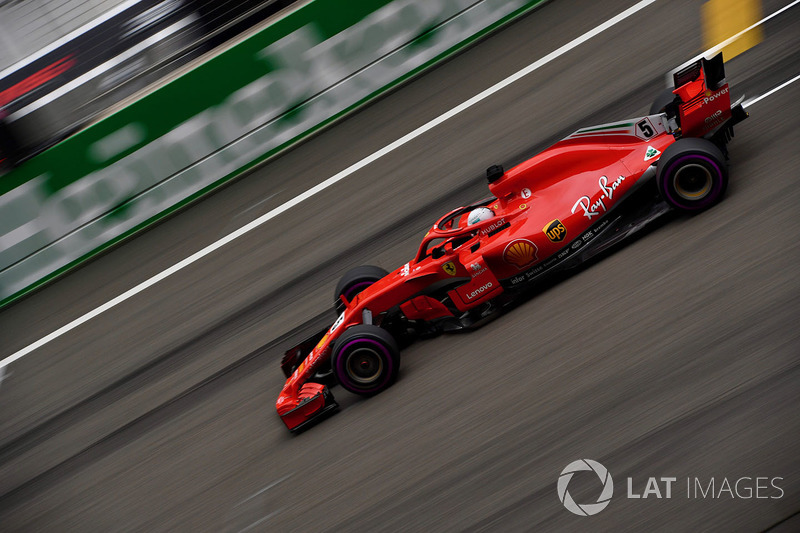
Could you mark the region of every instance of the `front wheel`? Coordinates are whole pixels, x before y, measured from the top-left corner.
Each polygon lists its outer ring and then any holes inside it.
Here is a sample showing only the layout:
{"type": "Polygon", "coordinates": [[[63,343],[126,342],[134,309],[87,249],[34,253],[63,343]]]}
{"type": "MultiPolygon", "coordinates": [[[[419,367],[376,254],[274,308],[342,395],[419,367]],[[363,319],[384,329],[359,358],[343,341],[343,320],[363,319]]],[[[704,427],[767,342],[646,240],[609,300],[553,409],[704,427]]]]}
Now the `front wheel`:
{"type": "Polygon", "coordinates": [[[656,181],[659,192],[666,202],[676,209],[690,213],[696,213],[707,209],[720,201],[724,194],[728,183],[727,167],[724,156],[718,147],[710,141],[700,138],[681,138],[666,149],[659,160],[656,181]]]}
{"type": "Polygon", "coordinates": [[[331,360],[334,375],[342,387],[350,392],[364,396],[372,396],[388,388],[397,378],[400,362],[400,351],[394,338],[385,330],[375,325],[357,325],[349,329],[336,341],[331,360]]]}
{"type": "Polygon", "coordinates": [[[344,274],[336,286],[334,298],[334,309],[337,315],[342,313],[345,307],[340,298],[343,294],[349,302],[359,293],[377,281],[388,275],[387,271],[380,267],[369,265],[356,267],[351,269],[344,274]]]}

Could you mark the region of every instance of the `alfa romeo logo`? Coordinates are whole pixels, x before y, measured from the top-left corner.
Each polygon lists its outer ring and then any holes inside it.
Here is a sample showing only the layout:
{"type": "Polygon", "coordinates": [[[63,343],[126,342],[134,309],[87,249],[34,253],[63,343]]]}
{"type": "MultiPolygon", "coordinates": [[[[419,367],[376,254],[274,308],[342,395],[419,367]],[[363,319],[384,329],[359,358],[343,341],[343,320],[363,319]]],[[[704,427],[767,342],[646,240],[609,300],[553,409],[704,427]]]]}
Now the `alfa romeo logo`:
{"type": "Polygon", "coordinates": [[[611,476],[607,469],[601,464],[596,461],[589,459],[581,459],[572,462],[564,468],[559,477],[557,485],[557,491],[560,500],[567,510],[577,515],[584,516],[590,516],[598,513],[604,509],[608,504],[613,494],[613,481],[611,476]],[[602,492],[595,503],[583,504],[579,504],[574,501],[567,489],[570,481],[575,472],[580,471],[591,471],[595,472],[603,485],[602,492]]]}

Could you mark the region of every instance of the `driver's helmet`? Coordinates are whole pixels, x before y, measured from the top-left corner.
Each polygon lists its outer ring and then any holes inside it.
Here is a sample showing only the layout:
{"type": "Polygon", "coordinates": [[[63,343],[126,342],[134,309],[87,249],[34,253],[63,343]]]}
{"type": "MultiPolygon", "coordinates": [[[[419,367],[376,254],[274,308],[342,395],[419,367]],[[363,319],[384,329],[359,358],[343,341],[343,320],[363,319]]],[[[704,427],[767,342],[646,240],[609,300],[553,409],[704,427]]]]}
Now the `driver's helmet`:
{"type": "Polygon", "coordinates": [[[494,215],[493,211],[485,207],[478,207],[470,212],[467,218],[468,225],[473,225],[483,221],[491,219],[494,215]]]}

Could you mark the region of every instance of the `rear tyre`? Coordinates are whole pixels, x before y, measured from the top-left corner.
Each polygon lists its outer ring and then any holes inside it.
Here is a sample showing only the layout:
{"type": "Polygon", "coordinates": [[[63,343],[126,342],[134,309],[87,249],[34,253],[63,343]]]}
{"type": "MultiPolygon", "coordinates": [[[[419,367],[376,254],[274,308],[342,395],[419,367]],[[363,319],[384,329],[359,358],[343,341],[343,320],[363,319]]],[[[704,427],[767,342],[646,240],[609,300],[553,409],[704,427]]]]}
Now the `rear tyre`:
{"type": "Polygon", "coordinates": [[[334,375],[341,386],[352,393],[364,396],[372,396],[388,388],[397,378],[400,362],[400,351],[394,338],[388,332],[377,326],[371,325],[357,325],[349,329],[336,341],[331,360],[334,375]]]}
{"type": "Polygon", "coordinates": [[[670,87],[662,91],[656,98],[652,104],[649,111],[649,115],[653,115],[665,112],[665,107],[675,99],[675,95],[670,87]]]}
{"type": "Polygon", "coordinates": [[[351,269],[344,274],[338,283],[335,290],[334,310],[338,315],[344,311],[345,307],[339,296],[344,295],[349,302],[359,293],[377,281],[388,275],[388,272],[382,268],[370,265],[356,267],[351,269]]]}
{"type": "Polygon", "coordinates": [[[668,147],[659,159],[656,180],[659,192],[666,202],[676,209],[690,213],[697,213],[709,208],[721,200],[726,190],[728,181],[727,167],[724,156],[718,147],[710,141],[700,138],[682,138],[668,147]]]}

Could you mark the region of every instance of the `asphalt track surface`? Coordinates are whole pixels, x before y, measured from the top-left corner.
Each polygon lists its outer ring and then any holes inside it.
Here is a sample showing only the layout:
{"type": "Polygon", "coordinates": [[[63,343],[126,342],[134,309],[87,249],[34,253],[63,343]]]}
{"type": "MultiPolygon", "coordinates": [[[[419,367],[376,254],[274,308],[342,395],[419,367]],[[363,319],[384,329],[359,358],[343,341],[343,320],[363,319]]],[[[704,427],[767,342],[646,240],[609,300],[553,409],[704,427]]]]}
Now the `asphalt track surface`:
{"type": "MultiPolygon", "coordinates": [[[[400,380],[390,390],[366,401],[334,388],[342,411],[305,433],[292,437],[273,411],[283,380],[278,365],[283,350],[332,321],[331,294],[339,274],[353,265],[371,263],[394,269],[412,256],[425,229],[446,210],[486,195],[483,169],[497,162],[509,167],[579,127],[645,114],[667,71],[701,51],[699,1],[658,2],[224,248],[8,366],[0,386],[0,528],[4,531],[277,531],[298,530],[391,531],[642,530],[797,531],[800,527],[800,380],[800,291],[799,82],[754,104],[731,145],[731,184],[725,202],[694,218],[678,216],[475,332],[418,342],[404,351],[400,380]],[[592,458],[607,466],[616,483],[610,506],[594,517],[577,517],[564,509],[555,491],[559,473],[571,460],[592,458]],[[782,478],[759,498],[686,498],[686,478],[732,482],[743,477],[782,478]],[[650,477],[677,477],[672,498],[628,499],[626,477],[640,495],[650,477]]],[[[634,2],[556,0],[288,153],[0,314],[4,358],[304,191],[631,6],[634,2]]],[[[726,65],[734,95],[759,95],[800,73],[800,7],[765,24],[765,40],[726,65]]],[[[598,480],[583,472],[575,477],[569,491],[582,504],[597,499],[598,480]]],[[[765,15],[789,2],[765,1],[765,15]]]]}

